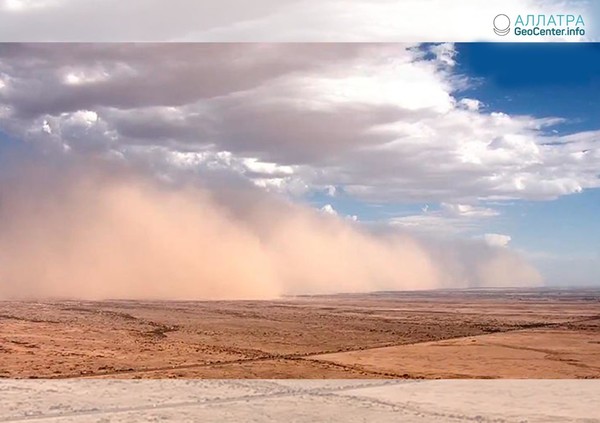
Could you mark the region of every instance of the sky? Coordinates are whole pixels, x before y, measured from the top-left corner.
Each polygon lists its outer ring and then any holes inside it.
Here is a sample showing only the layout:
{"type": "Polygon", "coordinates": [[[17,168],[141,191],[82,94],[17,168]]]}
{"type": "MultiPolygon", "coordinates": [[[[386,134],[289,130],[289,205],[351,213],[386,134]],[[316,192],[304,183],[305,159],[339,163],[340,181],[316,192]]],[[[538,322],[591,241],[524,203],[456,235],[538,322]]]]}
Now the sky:
{"type": "MultiPolygon", "coordinates": [[[[490,247],[500,254],[509,251],[536,268],[545,284],[566,286],[600,284],[600,222],[597,218],[600,207],[600,47],[596,44],[334,44],[4,44],[0,46],[0,178],[10,187],[11,169],[24,157],[61,168],[65,156],[70,162],[88,163],[89,157],[126,165],[165,182],[196,181],[218,193],[233,184],[292,204],[374,234],[409,234],[422,243],[460,251],[465,243],[490,247]]],[[[472,259],[473,252],[456,254],[472,259]]]]}
{"type": "MultiPolygon", "coordinates": [[[[502,44],[470,43],[456,45],[454,71],[458,77],[467,77],[471,82],[453,93],[457,100],[472,98],[481,102],[479,111],[486,113],[504,113],[510,116],[524,115],[539,118],[560,118],[560,122],[542,129],[541,133],[551,138],[589,132],[591,149],[584,145],[581,149],[591,155],[597,150],[600,109],[600,44],[502,44]]],[[[474,228],[466,227],[462,232],[478,236],[483,232],[504,234],[511,237],[511,246],[529,256],[543,272],[550,283],[560,285],[583,285],[599,282],[594,279],[600,270],[600,223],[597,217],[600,211],[600,192],[593,177],[590,189],[573,186],[567,195],[554,194],[549,198],[540,198],[534,193],[525,191],[506,201],[481,201],[498,215],[479,220],[474,228]]],[[[364,219],[376,220],[390,214],[406,213],[404,220],[411,224],[427,219],[434,230],[439,231],[438,223],[444,227],[452,221],[446,212],[445,220],[430,216],[432,212],[444,214],[443,204],[432,202],[404,205],[379,205],[372,209],[350,199],[342,199],[338,208],[350,214],[357,214],[364,219]],[[414,214],[427,208],[429,213],[414,214]]],[[[458,225],[471,225],[466,220],[458,225]]],[[[595,171],[596,177],[600,173],[592,168],[592,177],[595,171]]],[[[317,203],[326,199],[315,197],[317,203]]]]}
{"type": "Polygon", "coordinates": [[[353,42],[376,41],[388,42],[459,41],[523,41],[523,37],[511,33],[499,38],[493,31],[493,19],[499,14],[506,14],[515,22],[519,14],[526,20],[528,15],[581,15],[585,23],[585,36],[562,36],[524,37],[536,41],[584,40],[594,41],[599,39],[600,33],[595,25],[600,9],[594,1],[582,0],[454,0],[448,9],[446,0],[255,0],[249,3],[232,0],[172,0],[167,3],[161,0],[130,0],[125,3],[118,0],[0,0],[0,39],[7,41],[118,42],[128,41],[271,42],[353,42]]]}
{"type": "MultiPolygon", "coordinates": [[[[483,85],[472,90],[490,108],[512,114],[528,113],[537,116],[557,116],[566,120],[552,128],[550,134],[572,134],[590,131],[597,131],[599,127],[600,103],[597,99],[600,91],[600,43],[574,45],[560,44],[531,45],[499,44],[492,45],[476,44],[463,46],[461,67],[465,73],[484,78],[483,85]]],[[[531,253],[537,260],[540,267],[546,270],[549,279],[561,284],[582,284],[598,282],[591,280],[599,272],[600,244],[596,241],[600,236],[600,223],[596,217],[600,211],[600,190],[588,189],[576,195],[560,197],[554,201],[544,202],[522,201],[505,210],[510,220],[495,227],[499,231],[512,229],[520,235],[514,239],[516,247],[531,253]]]]}

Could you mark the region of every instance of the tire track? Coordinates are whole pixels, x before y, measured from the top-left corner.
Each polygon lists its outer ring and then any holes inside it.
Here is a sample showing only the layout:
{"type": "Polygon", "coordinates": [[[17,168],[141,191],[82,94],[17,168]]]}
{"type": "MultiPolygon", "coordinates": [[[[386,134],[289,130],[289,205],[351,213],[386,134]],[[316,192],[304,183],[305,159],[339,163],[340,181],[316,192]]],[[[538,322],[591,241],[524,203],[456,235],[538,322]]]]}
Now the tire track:
{"type": "MultiPolygon", "coordinates": [[[[265,389],[275,390],[275,392],[248,394],[225,398],[217,398],[206,400],[202,399],[191,401],[185,401],[163,404],[146,404],[137,406],[121,407],[112,407],[101,409],[94,409],[64,412],[57,412],[35,415],[0,417],[0,423],[12,423],[36,421],[51,419],[88,417],[136,412],[155,411],[200,406],[207,407],[253,401],[279,399],[296,396],[333,397],[347,401],[367,403],[382,408],[389,408],[395,411],[408,411],[412,413],[427,414],[438,417],[443,416],[439,413],[433,413],[405,404],[396,404],[365,397],[357,396],[338,395],[344,392],[367,388],[391,386],[400,384],[411,383],[411,381],[388,381],[377,382],[361,382],[354,384],[345,384],[339,387],[323,387],[311,388],[293,387],[275,382],[259,382],[265,389]]],[[[474,420],[471,418],[461,420],[466,421],[474,420]]],[[[248,387],[246,383],[241,385],[248,387]]]]}
{"type": "MultiPolygon", "coordinates": [[[[416,345],[432,342],[466,339],[496,333],[509,333],[544,328],[559,328],[565,325],[583,323],[600,319],[600,314],[565,322],[538,322],[519,325],[514,328],[488,330],[479,335],[465,335],[436,339],[431,339],[413,342],[391,342],[354,348],[345,348],[315,352],[284,354],[265,352],[261,350],[251,350],[258,356],[226,360],[217,360],[177,365],[115,370],[82,374],[70,374],[51,376],[46,379],[83,379],[124,375],[135,375],[168,371],[186,370],[261,362],[274,360],[299,361],[342,368],[359,373],[365,376],[370,376],[401,379],[420,378],[406,373],[381,372],[363,368],[359,366],[341,364],[319,358],[311,358],[325,355],[349,352],[357,352],[383,348],[416,345]]],[[[115,317],[125,318],[129,320],[132,318],[149,325],[162,328],[168,326],[144,319],[139,319],[130,315],[124,316],[124,313],[98,309],[85,309],[90,313],[108,314],[115,317]]],[[[246,354],[242,351],[236,348],[208,345],[204,347],[232,354],[246,354]]],[[[163,336],[167,338],[166,331],[163,336]]]]}

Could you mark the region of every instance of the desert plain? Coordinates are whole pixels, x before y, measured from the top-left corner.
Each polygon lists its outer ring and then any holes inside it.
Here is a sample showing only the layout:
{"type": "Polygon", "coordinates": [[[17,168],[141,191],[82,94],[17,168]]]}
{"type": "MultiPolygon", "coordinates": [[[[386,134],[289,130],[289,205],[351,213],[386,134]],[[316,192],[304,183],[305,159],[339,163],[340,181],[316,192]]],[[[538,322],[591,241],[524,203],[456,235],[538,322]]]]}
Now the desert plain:
{"type": "Polygon", "coordinates": [[[494,289],[448,290],[287,297],[270,301],[135,301],[127,300],[93,301],[56,300],[52,301],[0,301],[0,378],[164,378],[267,379],[290,378],[326,379],[407,378],[424,379],[475,378],[519,378],[600,378],[600,289],[494,289]]]}

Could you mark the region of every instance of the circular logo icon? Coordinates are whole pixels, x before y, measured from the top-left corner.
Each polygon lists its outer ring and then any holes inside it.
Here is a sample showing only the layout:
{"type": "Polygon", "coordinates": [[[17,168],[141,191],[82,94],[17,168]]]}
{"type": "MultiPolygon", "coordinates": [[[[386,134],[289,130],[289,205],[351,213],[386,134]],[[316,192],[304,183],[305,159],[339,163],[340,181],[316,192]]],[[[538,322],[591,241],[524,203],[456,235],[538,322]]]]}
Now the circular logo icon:
{"type": "Polygon", "coordinates": [[[510,31],[510,18],[505,14],[499,14],[493,19],[494,31],[498,36],[506,36],[510,31]]]}

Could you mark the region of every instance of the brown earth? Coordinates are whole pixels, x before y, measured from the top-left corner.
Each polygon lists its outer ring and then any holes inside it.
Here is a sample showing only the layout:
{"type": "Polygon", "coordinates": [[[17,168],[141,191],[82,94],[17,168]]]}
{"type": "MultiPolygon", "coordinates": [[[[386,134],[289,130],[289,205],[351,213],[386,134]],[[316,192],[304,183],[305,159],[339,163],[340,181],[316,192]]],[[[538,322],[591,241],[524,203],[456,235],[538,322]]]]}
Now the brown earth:
{"type": "Polygon", "coordinates": [[[569,290],[473,290],[406,292],[285,298],[277,301],[217,301],[211,302],[89,301],[0,302],[0,377],[39,378],[117,377],[122,378],[503,378],[600,378],[600,290],[587,289],[569,290]]]}

